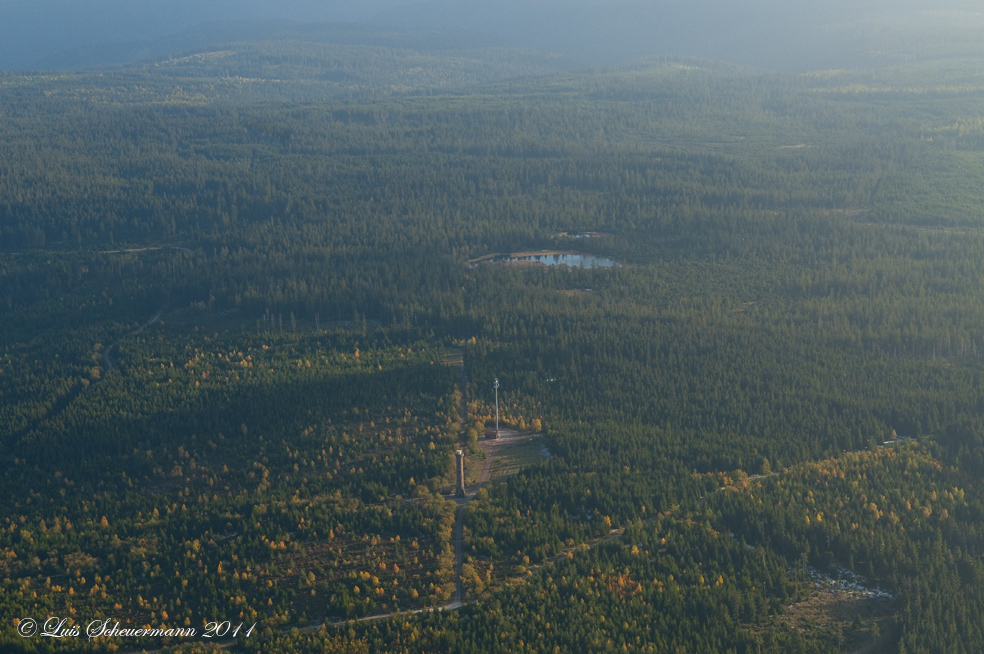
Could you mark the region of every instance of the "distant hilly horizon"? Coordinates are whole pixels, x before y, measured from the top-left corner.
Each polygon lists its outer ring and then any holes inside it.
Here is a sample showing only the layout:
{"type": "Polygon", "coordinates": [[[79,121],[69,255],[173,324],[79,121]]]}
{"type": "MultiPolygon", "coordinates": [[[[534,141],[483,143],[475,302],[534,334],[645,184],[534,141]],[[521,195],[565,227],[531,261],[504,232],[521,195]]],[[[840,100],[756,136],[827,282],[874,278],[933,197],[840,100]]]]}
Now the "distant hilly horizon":
{"type": "Polygon", "coordinates": [[[692,56],[766,69],[796,71],[825,68],[854,68],[898,64],[948,54],[980,55],[977,36],[984,25],[984,13],[965,0],[931,4],[925,1],[848,3],[843,1],[790,3],[766,0],[740,4],[723,0],[637,2],[586,0],[493,1],[487,0],[370,0],[360,3],[302,0],[274,4],[266,0],[189,0],[126,2],[119,0],[0,0],[0,70],[66,69],[125,64],[191,53],[226,43],[271,40],[304,40],[425,50],[467,49],[495,46],[538,50],[557,54],[583,66],[620,65],[653,56],[692,56]]]}

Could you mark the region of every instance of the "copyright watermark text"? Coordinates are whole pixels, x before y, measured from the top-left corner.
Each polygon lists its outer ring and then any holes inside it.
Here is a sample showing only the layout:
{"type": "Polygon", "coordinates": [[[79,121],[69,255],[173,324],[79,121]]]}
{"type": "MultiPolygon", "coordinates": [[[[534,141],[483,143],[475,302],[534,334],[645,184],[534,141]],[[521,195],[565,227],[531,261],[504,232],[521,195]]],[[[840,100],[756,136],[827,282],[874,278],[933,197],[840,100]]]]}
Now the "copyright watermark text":
{"type": "Polygon", "coordinates": [[[66,618],[48,617],[42,625],[32,618],[15,619],[16,632],[23,638],[41,637],[54,638],[79,638],[84,637],[89,639],[102,638],[196,638],[249,637],[256,626],[243,623],[235,625],[228,621],[215,621],[206,623],[205,628],[200,631],[193,627],[169,627],[165,626],[153,627],[148,626],[140,627],[122,626],[118,619],[99,619],[93,620],[84,625],[70,621],[66,618]]]}

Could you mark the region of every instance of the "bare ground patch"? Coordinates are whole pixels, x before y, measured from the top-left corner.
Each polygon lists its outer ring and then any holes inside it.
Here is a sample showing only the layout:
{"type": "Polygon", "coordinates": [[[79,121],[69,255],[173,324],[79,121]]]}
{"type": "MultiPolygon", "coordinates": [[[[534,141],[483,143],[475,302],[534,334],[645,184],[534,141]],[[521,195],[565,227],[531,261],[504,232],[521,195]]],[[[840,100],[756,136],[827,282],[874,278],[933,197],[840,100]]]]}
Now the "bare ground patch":
{"type": "Polygon", "coordinates": [[[492,464],[490,479],[494,481],[517,473],[523,468],[544,460],[549,456],[541,435],[530,436],[522,442],[515,443],[509,447],[502,449],[497,455],[492,464]]]}

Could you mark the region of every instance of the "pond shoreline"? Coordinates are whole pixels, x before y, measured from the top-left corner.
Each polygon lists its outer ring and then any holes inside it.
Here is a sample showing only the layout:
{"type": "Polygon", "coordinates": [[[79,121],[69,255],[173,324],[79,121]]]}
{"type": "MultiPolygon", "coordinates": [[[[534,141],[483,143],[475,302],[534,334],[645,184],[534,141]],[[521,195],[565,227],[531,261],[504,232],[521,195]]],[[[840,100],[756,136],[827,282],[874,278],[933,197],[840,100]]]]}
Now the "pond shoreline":
{"type": "Polygon", "coordinates": [[[621,267],[621,264],[611,259],[592,254],[568,250],[540,250],[536,251],[521,251],[509,253],[492,253],[466,261],[466,265],[472,269],[482,263],[493,263],[509,265],[564,265],[568,267],[589,269],[621,267]],[[548,257],[555,257],[557,261],[543,261],[548,257]],[[578,262],[566,261],[567,257],[578,262]]]}

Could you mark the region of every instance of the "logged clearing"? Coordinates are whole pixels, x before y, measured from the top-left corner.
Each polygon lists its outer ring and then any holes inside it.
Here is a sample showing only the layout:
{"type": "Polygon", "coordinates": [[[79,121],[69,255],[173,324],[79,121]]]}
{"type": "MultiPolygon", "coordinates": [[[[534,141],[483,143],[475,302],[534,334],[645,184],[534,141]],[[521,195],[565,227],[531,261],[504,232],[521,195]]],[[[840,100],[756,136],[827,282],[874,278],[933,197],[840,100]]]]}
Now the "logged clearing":
{"type": "Polygon", "coordinates": [[[548,454],[542,436],[531,436],[524,441],[503,449],[498,452],[492,464],[491,477],[492,481],[515,474],[523,468],[548,458],[548,454]]]}
{"type": "Polygon", "coordinates": [[[894,601],[889,599],[864,597],[849,591],[819,588],[808,598],[785,607],[783,613],[776,617],[776,621],[797,630],[818,635],[828,635],[839,642],[841,651],[853,654],[888,654],[895,651],[899,633],[894,616],[896,607],[894,601]]]}

